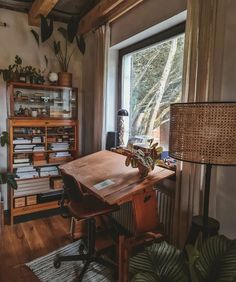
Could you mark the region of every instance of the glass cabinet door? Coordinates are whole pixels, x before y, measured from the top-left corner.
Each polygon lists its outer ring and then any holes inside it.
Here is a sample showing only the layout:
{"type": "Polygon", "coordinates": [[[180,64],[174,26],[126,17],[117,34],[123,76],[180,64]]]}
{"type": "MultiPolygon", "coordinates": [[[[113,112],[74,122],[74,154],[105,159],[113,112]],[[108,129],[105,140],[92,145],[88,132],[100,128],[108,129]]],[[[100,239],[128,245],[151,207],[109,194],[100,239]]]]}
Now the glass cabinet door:
{"type": "Polygon", "coordinates": [[[46,118],[55,118],[62,119],[60,118],[72,119],[76,119],[76,92],[71,88],[65,88],[45,90],[26,88],[22,88],[14,88],[13,95],[13,112],[14,110],[13,116],[16,117],[46,118]]]}

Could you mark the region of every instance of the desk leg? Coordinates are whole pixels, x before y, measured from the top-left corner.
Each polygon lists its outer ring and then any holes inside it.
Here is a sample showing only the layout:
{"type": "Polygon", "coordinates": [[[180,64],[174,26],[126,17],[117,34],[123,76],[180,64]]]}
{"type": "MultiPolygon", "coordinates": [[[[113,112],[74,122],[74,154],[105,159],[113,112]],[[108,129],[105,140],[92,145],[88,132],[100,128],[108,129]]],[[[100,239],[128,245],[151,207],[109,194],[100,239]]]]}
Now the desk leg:
{"type": "Polygon", "coordinates": [[[143,191],[140,193],[133,195],[132,200],[133,209],[135,225],[135,230],[136,234],[138,234],[148,232],[157,229],[158,225],[158,221],[157,204],[156,194],[154,190],[150,190],[152,191],[143,191]]]}

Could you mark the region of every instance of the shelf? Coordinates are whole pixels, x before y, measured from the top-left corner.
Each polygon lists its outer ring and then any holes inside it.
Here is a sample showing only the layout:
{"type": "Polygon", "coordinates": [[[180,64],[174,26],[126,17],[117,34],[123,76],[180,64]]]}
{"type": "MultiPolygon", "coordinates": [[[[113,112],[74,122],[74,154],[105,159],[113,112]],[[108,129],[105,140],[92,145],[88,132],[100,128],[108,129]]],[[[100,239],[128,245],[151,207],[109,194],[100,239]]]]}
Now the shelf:
{"type": "Polygon", "coordinates": [[[25,151],[17,152],[13,152],[13,154],[28,154],[43,153],[53,153],[60,152],[77,151],[74,149],[66,149],[64,150],[58,150],[54,151],[50,150],[40,151],[25,151]]]}
{"type": "Polygon", "coordinates": [[[24,195],[25,194],[18,196],[20,195],[17,196],[13,196],[13,198],[25,197],[29,196],[33,195],[31,196],[36,195],[46,193],[54,191],[63,191],[63,189],[47,189],[49,190],[45,190],[44,192],[35,192],[37,191],[33,192],[28,193],[30,194],[26,194],[24,195]]]}
{"type": "Polygon", "coordinates": [[[14,146],[19,145],[41,145],[46,143],[44,142],[42,143],[19,143],[15,144],[13,143],[14,146]]]}
{"type": "Polygon", "coordinates": [[[58,201],[52,201],[50,202],[44,203],[32,205],[27,206],[23,207],[16,208],[12,208],[12,214],[13,216],[17,216],[26,214],[30,214],[30,213],[42,211],[52,209],[58,208],[60,207],[58,203],[58,201]]]}
{"type": "Polygon", "coordinates": [[[44,84],[35,84],[19,82],[11,82],[7,85],[9,86],[13,86],[15,88],[19,88],[34,89],[47,90],[51,91],[56,90],[70,90],[77,91],[78,89],[79,88],[71,87],[65,87],[56,85],[44,84]]]}

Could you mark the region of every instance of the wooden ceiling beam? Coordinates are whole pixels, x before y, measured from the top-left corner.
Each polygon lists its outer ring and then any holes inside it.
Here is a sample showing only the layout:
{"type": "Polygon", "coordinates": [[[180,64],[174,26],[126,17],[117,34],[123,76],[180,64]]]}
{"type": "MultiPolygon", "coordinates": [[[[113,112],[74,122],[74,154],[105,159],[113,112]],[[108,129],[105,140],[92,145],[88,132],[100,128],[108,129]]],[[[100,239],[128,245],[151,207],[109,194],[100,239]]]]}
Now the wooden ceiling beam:
{"type": "Polygon", "coordinates": [[[98,4],[83,17],[80,22],[79,27],[78,33],[80,34],[84,34],[90,31],[107,22],[110,22],[116,19],[125,13],[145,0],[103,0],[98,4]]]}
{"type": "Polygon", "coordinates": [[[35,0],[33,3],[28,15],[28,19],[29,25],[34,26],[39,26],[40,24],[40,15],[47,16],[57,3],[60,0],[35,0]]]}

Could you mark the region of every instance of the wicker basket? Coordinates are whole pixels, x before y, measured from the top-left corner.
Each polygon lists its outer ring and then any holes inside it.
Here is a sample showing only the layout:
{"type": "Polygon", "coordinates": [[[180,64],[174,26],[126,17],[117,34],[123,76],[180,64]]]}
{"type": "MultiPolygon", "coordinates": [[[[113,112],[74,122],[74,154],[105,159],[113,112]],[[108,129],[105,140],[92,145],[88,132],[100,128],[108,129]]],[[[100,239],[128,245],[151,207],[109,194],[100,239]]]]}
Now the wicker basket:
{"type": "Polygon", "coordinates": [[[63,72],[59,72],[58,75],[58,83],[60,86],[71,87],[72,87],[72,73],[63,72]]]}

